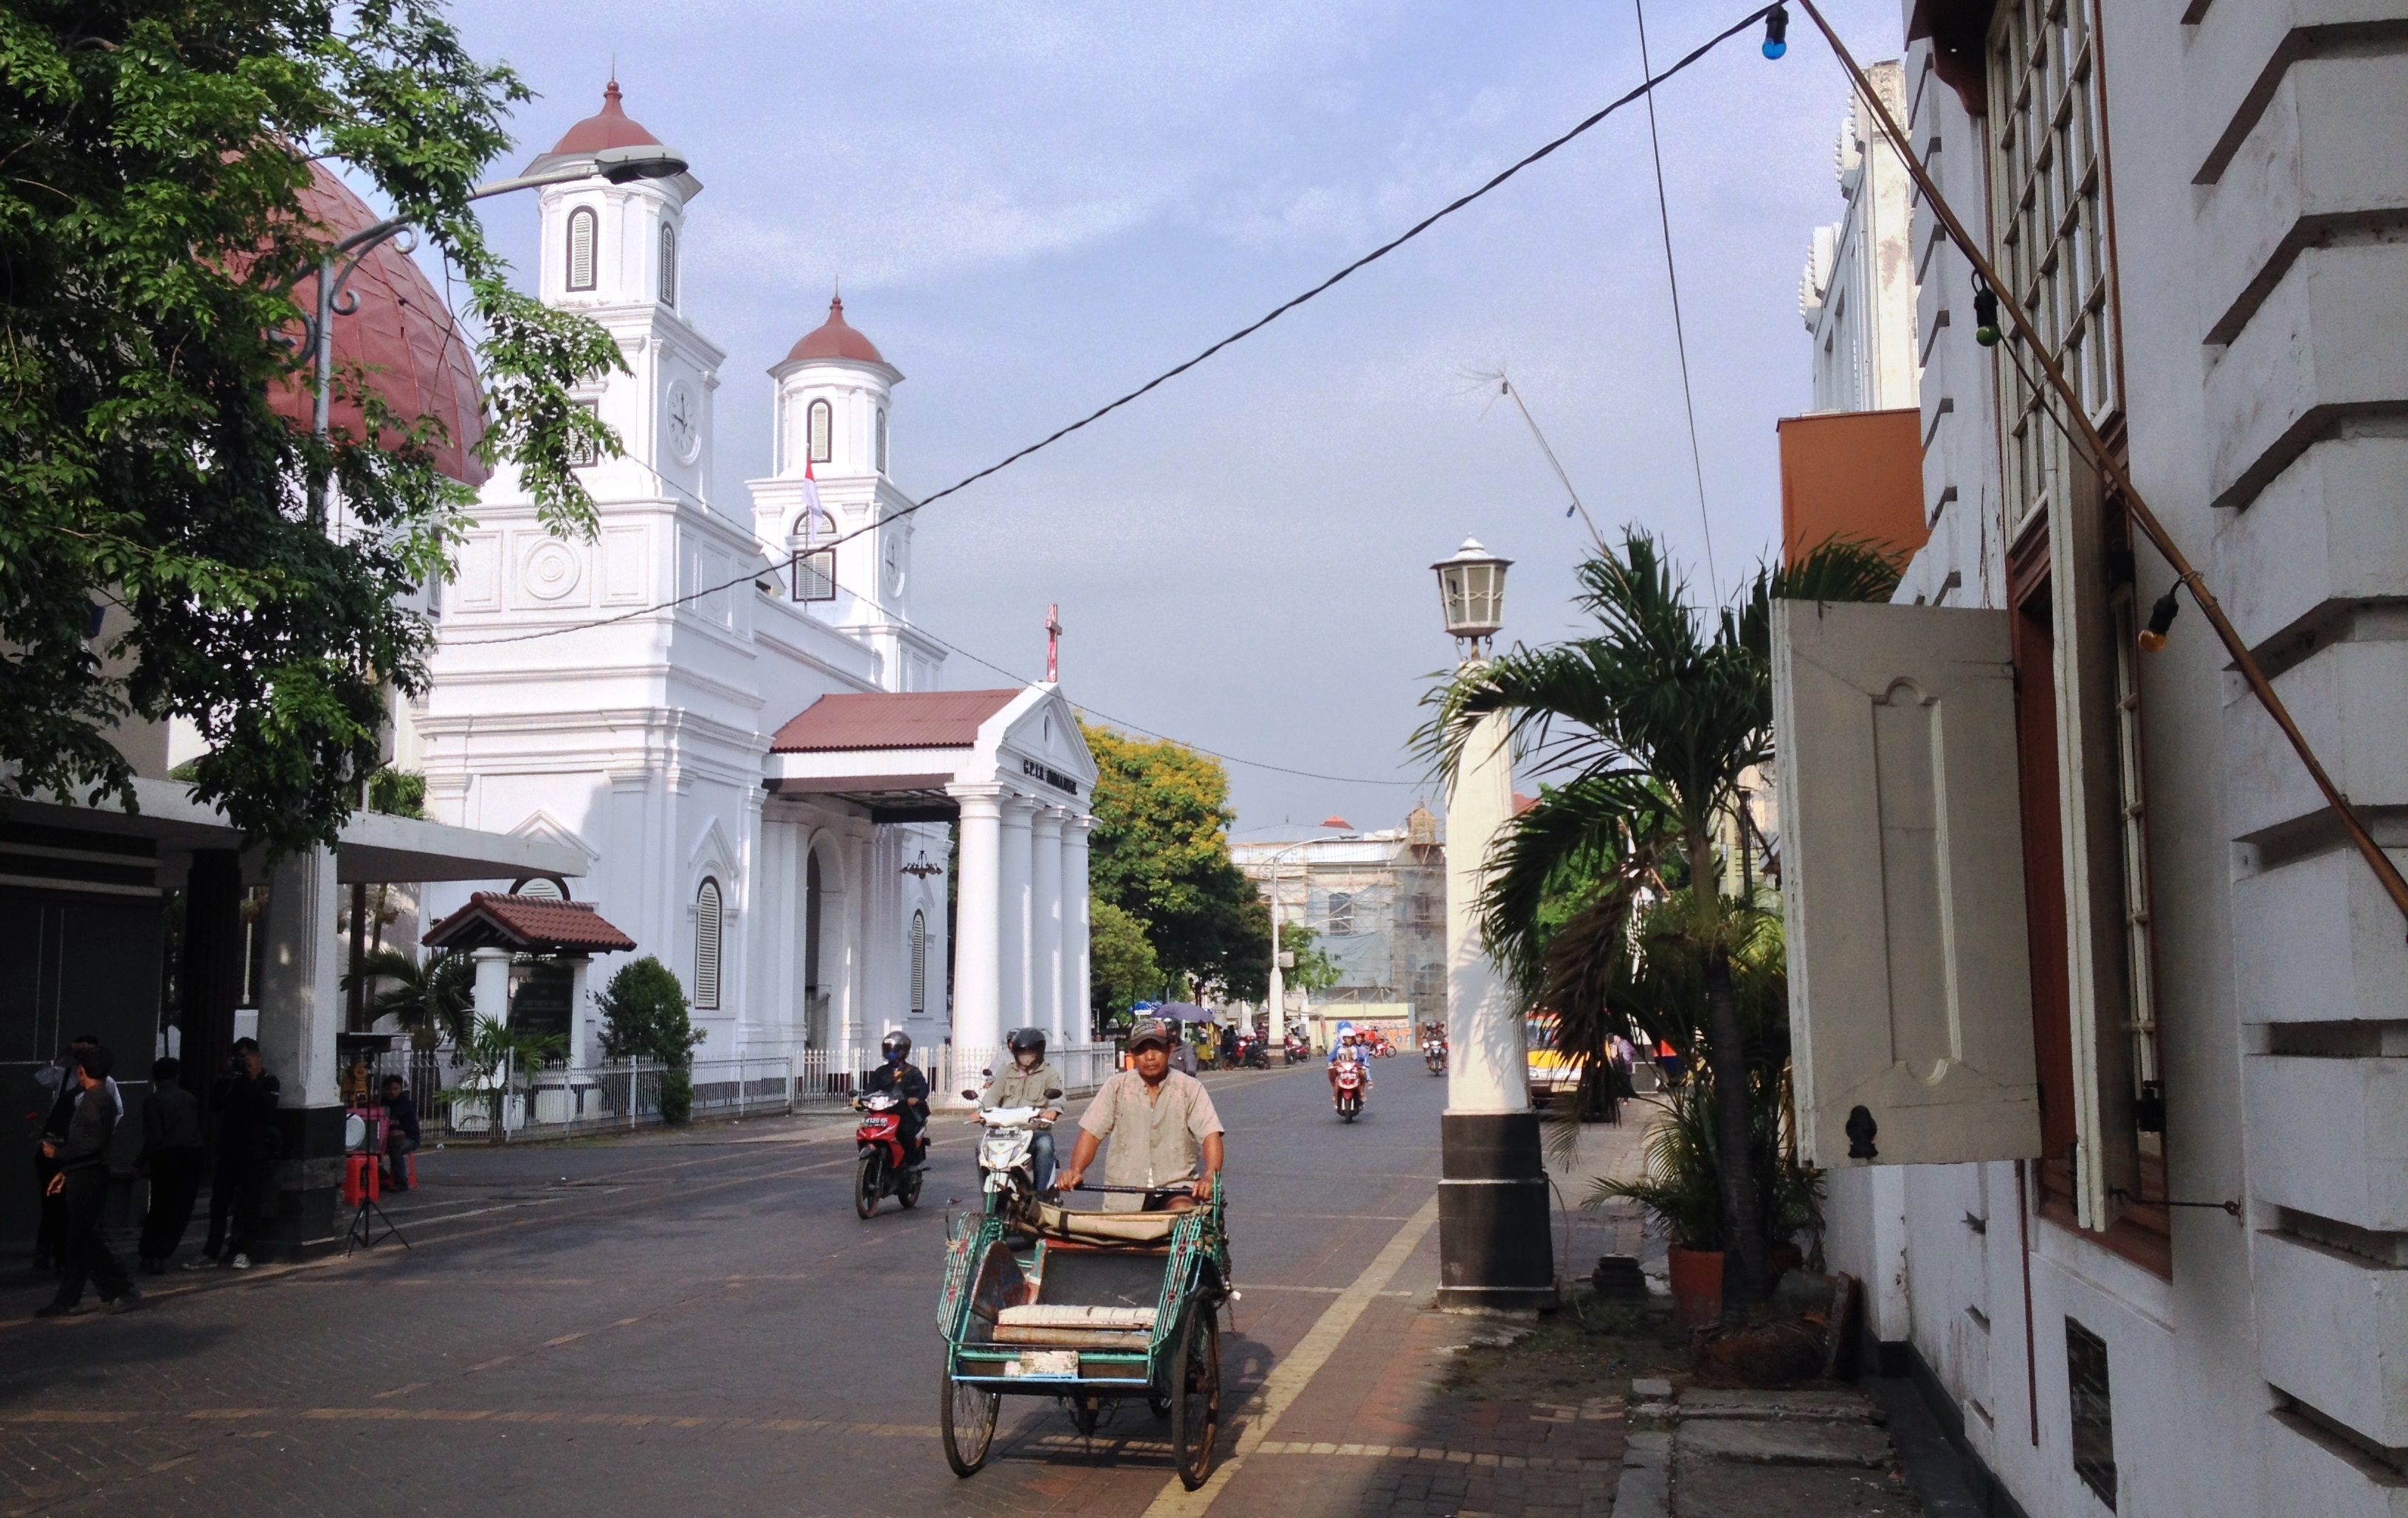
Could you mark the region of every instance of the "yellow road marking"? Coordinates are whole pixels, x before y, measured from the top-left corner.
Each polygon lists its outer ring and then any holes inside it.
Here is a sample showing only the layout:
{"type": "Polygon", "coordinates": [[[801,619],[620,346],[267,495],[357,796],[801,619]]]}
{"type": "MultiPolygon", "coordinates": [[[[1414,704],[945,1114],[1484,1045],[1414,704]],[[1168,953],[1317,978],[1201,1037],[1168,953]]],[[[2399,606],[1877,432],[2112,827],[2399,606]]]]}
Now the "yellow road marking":
{"type": "Polygon", "coordinates": [[[1273,1368],[1258,1394],[1260,1411],[1250,1423],[1228,1457],[1218,1465],[1203,1487],[1190,1493],[1174,1474],[1147,1511],[1147,1518],[1195,1518],[1209,1511],[1245,1460],[1260,1450],[1286,1410],[1295,1402],[1350,1332],[1363,1312],[1383,1291],[1438,1220],[1438,1203],[1435,1196],[1392,1238],[1372,1263],[1332,1302],[1296,1347],[1273,1368]]]}

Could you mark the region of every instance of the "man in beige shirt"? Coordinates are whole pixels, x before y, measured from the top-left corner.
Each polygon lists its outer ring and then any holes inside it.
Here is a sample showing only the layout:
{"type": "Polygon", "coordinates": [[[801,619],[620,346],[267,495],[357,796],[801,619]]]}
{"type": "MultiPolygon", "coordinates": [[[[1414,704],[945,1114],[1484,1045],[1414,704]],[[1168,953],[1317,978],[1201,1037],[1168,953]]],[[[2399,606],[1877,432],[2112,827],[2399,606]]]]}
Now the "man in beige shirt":
{"type": "MultiPolygon", "coordinates": [[[[1113,1139],[1106,1163],[1107,1185],[1156,1188],[1192,1184],[1194,1194],[1168,1199],[1171,1210],[1209,1202],[1224,1160],[1224,1129],[1210,1096],[1200,1081],[1170,1068],[1172,1035],[1159,1020],[1142,1017],[1133,1026],[1126,1044],[1135,1065],[1105,1081],[1081,1121],[1081,1130],[1070,1164],[1060,1180],[1065,1191],[1081,1183],[1107,1137],[1113,1139]]],[[[1160,1198],[1116,1192],[1106,1198],[1106,1211],[1153,1210],[1166,1205],[1160,1198]]]]}

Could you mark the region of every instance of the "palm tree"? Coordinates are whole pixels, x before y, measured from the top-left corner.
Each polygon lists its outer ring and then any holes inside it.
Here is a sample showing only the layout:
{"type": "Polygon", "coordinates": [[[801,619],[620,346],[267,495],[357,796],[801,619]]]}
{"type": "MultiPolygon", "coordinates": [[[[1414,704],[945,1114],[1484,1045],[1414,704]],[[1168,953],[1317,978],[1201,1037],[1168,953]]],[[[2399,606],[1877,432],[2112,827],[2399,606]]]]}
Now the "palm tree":
{"type": "Polygon", "coordinates": [[[1752,931],[1748,904],[1724,899],[1713,842],[1746,772],[1771,760],[1770,598],[1885,599],[1897,570],[1876,549],[1834,541],[1790,570],[1759,569],[1736,603],[1703,615],[1692,605],[1686,581],[1648,534],[1634,528],[1579,567],[1579,605],[1598,623],[1597,634],[1472,665],[1431,695],[1438,712],[1419,739],[1452,776],[1482,716],[1508,713],[1516,748],[1565,780],[1513,821],[1495,847],[1481,913],[1491,951],[1530,996],[1587,986],[1596,994],[1572,996],[1566,1038],[1597,1038],[1616,1014],[1613,965],[1631,956],[1633,913],[1649,897],[1664,902],[1648,915],[1648,936],[1657,949],[1685,960],[1701,984],[1724,1239],[1739,1259],[1742,1297],[1758,1299],[1768,1288],[1766,1215],[1753,1158],[1748,1047],[1731,956],[1752,931]],[[1551,924],[1545,906],[1570,881],[1585,881],[1584,898],[1570,919],[1551,924]]]}
{"type": "MultiPolygon", "coordinates": [[[[382,947],[365,955],[359,974],[370,983],[389,982],[368,999],[371,1017],[393,1016],[400,1028],[410,1036],[412,1047],[424,1053],[447,1038],[456,1046],[465,1044],[470,1037],[473,1004],[473,966],[466,954],[437,950],[420,963],[395,949],[382,947]]],[[[344,976],[341,987],[348,992],[352,978],[344,976]]]]}

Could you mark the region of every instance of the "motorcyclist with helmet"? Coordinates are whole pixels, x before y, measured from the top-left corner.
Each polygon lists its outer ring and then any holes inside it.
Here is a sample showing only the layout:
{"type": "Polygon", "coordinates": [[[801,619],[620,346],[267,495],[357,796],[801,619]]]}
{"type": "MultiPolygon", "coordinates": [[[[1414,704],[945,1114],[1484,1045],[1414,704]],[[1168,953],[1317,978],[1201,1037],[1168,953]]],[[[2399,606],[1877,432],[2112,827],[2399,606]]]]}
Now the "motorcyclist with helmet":
{"type": "Polygon", "coordinates": [[[1336,1087],[1338,1072],[1341,1065],[1352,1063],[1361,1071],[1363,1095],[1368,1097],[1372,1086],[1368,1052],[1358,1041],[1355,1033],[1350,1032],[1342,1036],[1340,1043],[1331,1050],[1327,1064],[1327,1075],[1334,1094],[1336,1087]]]}
{"type": "MultiPolygon", "coordinates": [[[[1027,1107],[1038,1109],[1039,1117],[1049,1124],[1059,1117],[1062,1110],[1048,1093],[1057,1096],[1066,1086],[1058,1071],[1046,1061],[1047,1038],[1043,1030],[1032,1026],[1014,1030],[1006,1041],[1010,1063],[991,1080],[978,1104],[982,1111],[1000,1108],[1027,1107]]],[[[1041,1193],[1052,1191],[1057,1167],[1054,1139],[1050,1128],[1038,1128],[1032,1135],[1030,1149],[1036,1187],[1041,1193]]]]}
{"type": "Polygon", "coordinates": [[[898,1029],[888,1032],[881,1041],[882,1065],[870,1073],[866,1082],[866,1094],[892,1093],[901,1099],[900,1132],[909,1163],[916,1167],[925,1162],[924,1130],[928,1120],[930,1085],[925,1074],[909,1061],[912,1045],[910,1036],[898,1029]]]}

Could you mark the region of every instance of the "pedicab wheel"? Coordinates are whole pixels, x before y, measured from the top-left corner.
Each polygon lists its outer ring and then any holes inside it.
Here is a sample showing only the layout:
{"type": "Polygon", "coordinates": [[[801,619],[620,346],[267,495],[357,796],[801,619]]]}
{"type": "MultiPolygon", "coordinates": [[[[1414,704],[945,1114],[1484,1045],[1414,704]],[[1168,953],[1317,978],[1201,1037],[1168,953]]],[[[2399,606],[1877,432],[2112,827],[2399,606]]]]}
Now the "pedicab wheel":
{"type": "Polygon", "coordinates": [[[853,1200],[858,1217],[867,1221],[877,1210],[882,1193],[882,1161],[878,1152],[873,1149],[865,1151],[858,1161],[853,1200]]]}
{"type": "Polygon", "coordinates": [[[925,1175],[917,1169],[908,1171],[896,1188],[896,1195],[902,1207],[906,1209],[915,1208],[920,1197],[925,1175]]]}
{"type": "Polygon", "coordinates": [[[982,1468],[987,1457],[999,1414],[1000,1395],[958,1382],[946,1373],[940,1408],[940,1431],[946,1460],[957,1477],[967,1478],[982,1468]]]}
{"type": "Polygon", "coordinates": [[[1100,1419],[1101,1399],[1093,1397],[1073,1397],[1068,1400],[1068,1410],[1075,1428],[1082,1436],[1094,1436],[1100,1419]]]}
{"type": "Polygon", "coordinates": [[[1170,1439],[1180,1481],[1191,1492],[1204,1484],[1211,1472],[1219,1423],[1220,1387],[1217,1315],[1209,1305],[1197,1303],[1191,1306],[1182,1334],[1172,1382],[1170,1439]]]}

